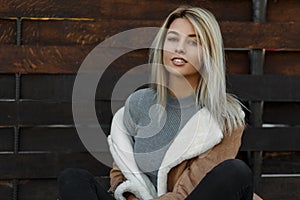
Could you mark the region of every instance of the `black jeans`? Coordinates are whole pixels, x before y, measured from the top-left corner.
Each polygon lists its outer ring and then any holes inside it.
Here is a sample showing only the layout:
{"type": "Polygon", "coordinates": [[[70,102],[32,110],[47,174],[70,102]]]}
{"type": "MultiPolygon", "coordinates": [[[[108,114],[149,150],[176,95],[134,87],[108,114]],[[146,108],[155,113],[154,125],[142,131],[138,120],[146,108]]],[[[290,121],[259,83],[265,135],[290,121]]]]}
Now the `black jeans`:
{"type": "MultiPolygon", "coordinates": [[[[251,171],[243,161],[235,159],[230,159],[223,162],[211,170],[186,199],[189,200],[220,200],[218,199],[227,200],[252,200],[253,196],[253,180],[251,171]]],[[[60,200],[113,200],[114,198],[97,182],[92,174],[85,170],[79,169],[65,169],[58,178],[60,200]]]]}

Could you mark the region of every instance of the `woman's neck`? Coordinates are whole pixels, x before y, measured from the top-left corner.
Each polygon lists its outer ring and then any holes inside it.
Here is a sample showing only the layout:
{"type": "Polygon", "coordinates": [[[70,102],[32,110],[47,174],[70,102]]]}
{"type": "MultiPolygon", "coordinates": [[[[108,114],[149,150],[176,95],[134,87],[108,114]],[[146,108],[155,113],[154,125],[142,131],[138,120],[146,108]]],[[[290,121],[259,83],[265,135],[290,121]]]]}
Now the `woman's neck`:
{"type": "Polygon", "coordinates": [[[170,76],[169,79],[169,84],[170,94],[178,98],[182,98],[190,95],[195,94],[196,89],[199,81],[199,77],[197,76],[188,77],[170,76]]]}

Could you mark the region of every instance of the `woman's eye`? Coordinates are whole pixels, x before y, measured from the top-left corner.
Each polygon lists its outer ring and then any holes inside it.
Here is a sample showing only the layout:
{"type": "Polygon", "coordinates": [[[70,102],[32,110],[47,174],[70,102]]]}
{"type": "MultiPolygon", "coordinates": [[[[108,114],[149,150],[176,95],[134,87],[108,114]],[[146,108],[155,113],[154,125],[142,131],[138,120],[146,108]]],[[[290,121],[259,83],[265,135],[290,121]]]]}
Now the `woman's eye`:
{"type": "Polygon", "coordinates": [[[195,40],[188,40],[188,44],[193,46],[197,46],[198,44],[199,43],[195,40]]]}
{"type": "Polygon", "coordinates": [[[167,40],[171,42],[175,42],[179,40],[178,39],[174,37],[168,37],[167,40]]]}

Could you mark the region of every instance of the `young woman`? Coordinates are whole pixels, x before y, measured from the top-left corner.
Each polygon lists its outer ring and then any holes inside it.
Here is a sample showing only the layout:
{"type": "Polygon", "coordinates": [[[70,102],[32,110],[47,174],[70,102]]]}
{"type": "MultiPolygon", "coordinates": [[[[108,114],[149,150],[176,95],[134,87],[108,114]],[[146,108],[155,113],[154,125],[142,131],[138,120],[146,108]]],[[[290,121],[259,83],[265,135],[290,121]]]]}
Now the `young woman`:
{"type": "Polygon", "coordinates": [[[201,199],[207,200],[226,199],[234,200],[243,199],[253,199],[253,186],[251,170],[242,161],[234,159],[238,152],[244,127],[244,115],[239,102],[234,96],[226,93],[224,52],[221,34],[217,21],[211,13],[203,9],[194,7],[179,7],[168,16],[156,37],[154,43],[155,47],[150,54],[150,63],[152,67],[152,87],[136,91],[127,100],[124,107],[115,114],[111,129],[111,134],[108,138],[109,146],[115,162],[110,173],[110,188],[108,193],[97,184],[92,175],[83,170],[70,169],[63,172],[59,178],[61,200],[73,199],[124,199],[135,200],[139,199],[180,200],[186,199],[190,200],[201,199]]]}

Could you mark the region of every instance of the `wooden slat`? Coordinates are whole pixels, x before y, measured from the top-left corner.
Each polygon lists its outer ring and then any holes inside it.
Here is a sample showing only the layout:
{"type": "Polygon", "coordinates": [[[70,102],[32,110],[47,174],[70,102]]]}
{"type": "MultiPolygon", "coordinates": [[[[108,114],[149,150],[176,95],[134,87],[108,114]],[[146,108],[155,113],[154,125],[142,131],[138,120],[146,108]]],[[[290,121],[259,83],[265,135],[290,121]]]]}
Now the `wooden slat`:
{"type": "Polygon", "coordinates": [[[58,189],[57,180],[55,179],[35,179],[33,180],[22,180],[19,185],[18,198],[20,200],[41,200],[39,199],[48,200],[54,200],[58,199],[58,189]]]}
{"type": "MultiPolygon", "coordinates": [[[[160,27],[161,21],[115,20],[109,19],[93,22],[65,21],[32,21],[28,20],[23,22],[24,29],[22,37],[22,42],[27,45],[38,44],[42,45],[73,44],[97,44],[101,42],[105,39],[114,35],[133,28],[139,28],[152,26],[155,27],[160,27]]],[[[298,34],[300,31],[300,26],[296,23],[263,23],[241,22],[220,22],[220,25],[224,40],[224,46],[227,48],[273,48],[300,49],[300,41],[298,34]]],[[[139,38],[137,39],[145,40],[145,38],[139,38]]]]}
{"type": "Polygon", "coordinates": [[[0,44],[15,44],[16,42],[16,21],[10,20],[8,20],[0,19],[0,44]]]}
{"type": "Polygon", "coordinates": [[[269,0],[267,6],[267,21],[274,21],[281,22],[285,21],[296,22],[300,22],[300,18],[299,14],[300,10],[300,2],[297,0],[269,0]]]}
{"type": "MultiPolygon", "coordinates": [[[[52,102],[30,101],[21,101],[19,107],[20,111],[19,112],[19,124],[23,126],[44,125],[74,125],[72,111],[72,102],[52,102]]],[[[100,124],[110,124],[111,116],[112,116],[111,105],[110,101],[95,101],[95,110],[100,124]]],[[[84,122],[81,122],[87,125],[96,125],[91,122],[91,118],[90,113],[86,113],[85,108],[89,102],[84,102],[80,104],[78,109],[83,109],[78,111],[82,113],[81,117],[84,117],[84,122]]],[[[117,101],[113,103],[118,107],[122,107],[120,106],[124,104],[124,101],[117,101]]]]}
{"type": "Polygon", "coordinates": [[[42,102],[26,101],[22,101],[20,104],[20,109],[19,113],[20,123],[22,125],[50,125],[57,124],[72,125],[73,123],[72,111],[72,107],[71,103],[62,103],[42,102]],[[31,111],[34,110],[34,112],[31,111]]]}
{"type": "Polygon", "coordinates": [[[265,102],[264,105],[264,112],[263,119],[264,123],[275,124],[300,125],[300,104],[298,103],[294,103],[292,102],[288,103],[280,102],[282,103],[276,102],[265,102]]]}
{"type": "MultiPolygon", "coordinates": [[[[33,179],[29,180],[22,180],[20,183],[19,188],[19,199],[22,200],[40,200],[41,198],[44,200],[52,200],[57,199],[58,195],[58,184],[56,179],[33,179]]],[[[95,178],[104,189],[107,190],[109,189],[109,179],[105,177],[95,177],[95,178]]]]}
{"type": "Polygon", "coordinates": [[[12,188],[12,181],[10,180],[0,180],[0,194],[1,200],[11,200],[12,198],[13,191],[12,188]]]}
{"type": "MultiPolygon", "coordinates": [[[[77,132],[75,128],[55,128],[35,127],[30,128],[21,128],[20,133],[20,138],[19,151],[37,151],[60,152],[85,152],[87,151],[85,147],[81,141],[77,132]]],[[[109,134],[109,125],[102,125],[102,130],[107,134],[109,134]]],[[[99,140],[99,145],[101,145],[100,142],[99,140]]]]}
{"type": "Polygon", "coordinates": [[[13,125],[16,124],[17,118],[17,108],[15,103],[13,102],[1,102],[0,100],[0,111],[1,109],[0,116],[0,125],[3,126],[13,125]]]}
{"type": "Polygon", "coordinates": [[[256,186],[256,191],[261,195],[263,199],[282,200],[295,200],[300,198],[300,180],[299,176],[294,178],[262,178],[260,184],[256,186]]]}
{"type": "MultiPolygon", "coordinates": [[[[296,174],[300,174],[300,152],[298,151],[296,152],[280,152],[282,153],[276,152],[266,152],[264,156],[263,165],[263,174],[286,174],[291,175],[296,174]]],[[[293,140],[293,139],[294,138],[290,139],[293,140]]]]}
{"type": "Polygon", "coordinates": [[[265,58],[264,73],[267,74],[274,74],[293,75],[300,75],[300,51],[266,51],[265,58]]]}
{"type": "Polygon", "coordinates": [[[266,75],[262,76],[258,75],[231,75],[228,79],[228,83],[229,91],[237,95],[241,98],[245,100],[256,100],[273,101],[300,102],[300,94],[298,90],[300,83],[300,76],[290,76],[270,75],[266,75]]]}
{"type": "Polygon", "coordinates": [[[21,99],[28,99],[39,100],[41,99],[46,100],[48,99],[60,101],[71,101],[72,97],[72,92],[74,81],[76,77],[76,75],[66,74],[59,74],[53,75],[46,74],[44,75],[22,75],[21,78],[21,83],[22,87],[21,94],[21,99]]]}
{"type": "MultiPolygon", "coordinates": [[[[62,152],[85,152],[86,150],[79,138],[75,128],[21,128],[19,151],[39,151],[62,152]]],[[[300,132],[299,128],[252,128],[250,127],[245,130],[241,147],[241,151],[261,151],[259,150],[268,151],[299,151],[300,149],[299,145],[300,139],[300,132]]],[[[110,125],[106,124],[107,125],[102,125],[102,129],[108,134],[110,125]]]]}
{"type": "Polygon", "coordinates": [[[300,128],[278,128],[280,127],[274,128],[256,128],[248,127],[250,128],[246,128],[245,133],[244,131],[241,149],[243,151],[300,151],[300,145],[299,147],[300,139],[300,128]]]}
{"type": "MultiPolygon", "coordinates": [[[[24,74],[29,73],[49,73],[53,74],[62,73],[67,74],[72,73],[76,73],[79,68],[82,61],[88,54],[92,47],[84,48],[68,47],[50,46],[42,48],[38,47],[25,47],[19,48],[15,46],[9,46],[7,47],[3,47],[3,54],[0,54],[0,57],[4,59],[0,66],[0,70],[13,73],[19,72],[24,74]],[[12,53],[19,53],[19,58],[13,58],[5,52],[11,52],[12,53]],[[48,54],[40,57],[38,52],[48,52],[48,54]],[[62,55],[62,58],[55,56],[62,55]],[[29,66],[37,66],[34,68],[29,66]],[[9,49],[6,51],[4,49],[4,48],[9,49]]],[[[109,71],[118,72],[125,72],[134,67],[147,63],[148,57],[148,50],[137,50],[132,52],[125,54],[119,58],[115,59],[113,63],[109,67],[109,71]]],[[[249,70],[249,66],[248,51],[231,51],[226,51],[227,68],[227,72],[231,74],[247,74],[249,70]]],[[[26,76],[20,81],[26,80],[26,76]]]]}
{"type": "Polygon", "coordinates": [[[0,152],[3,151],[8,151],[13,152],[14,148],[14,129],[12,128],[1,128],[0,131],[0,152]]]}
{"type": "Polygon", "coordinates": [[[104,0],[100,1],[96,0],[78,1],[74,1],[68,0],[63,2],[58,0],[41,0],[37,1],[31,0],[25,2],[20,0],[1,0],[0,17],[44,17],[77,18],[101,18],[108,19],[112,18],[121,19],[142,19],[140,20],[149,19],[164,19],[170,11],[183,4],[191,4],[211,10],[215,14],[217,18],[225,20],[234,20],[251,21],[251,2],[245,0],[241,1],[233,0],[226,1],[226,7],[224,7],[222,0],[214,1],[207,1],[203,0],[193,1],[184,1],[180,0],[172,1],[166,1],[163,3],[158,0],[154,0],[150,3],[144,0],[140,1],[130,0],[119,0],[112,2],[108,0],[104,0]]]}
{"type": "Polygon", "coordinates": [[[76,72],[84,58],[88,54],[92,47],[87,47],[83,48],[75,46],[48,46],[44,47],[32,46],[10,46],[2,45],[0,48],[0,58],[1,62],[0,67],[0,71],[8,73],[59,73],[65,73],[76,72]]]}
{"type": "Polygon", "coordinates": [[[150,27],[159,27],[162,22],[157,20],[156,21],[144,20],[123,20],[101,19],[101,20],[92,22],[88,21],[63,21],[51,20],[47,21],[41,20],[24,20],[23,25],[24,29],[22,33],[22,43],[25,45],[39,44],[40,45],[55,45],[84,44],[89,44],[96,45],[108,38],[127,30],[135,28],[150,27]]]}
{"type": "Polygon", "coordinates": [[[32,153],[30,154],[20,154],[16,155],[12,154],[1,154],[0,157],[1,164],[0,169],[1,173],[0,175],[0,179],[10,179],[17,178],[22,179],[45,178],[56,178],[60,173],[60,172],[66,168],[81,168],[89,170],[94,174],[98,176],[103,176],[108,174],[110,168],[102,164],[88,153],[59,154],[53,154],[32,153]]]}
{"type": "Polygon", "coordinates": [[[0,74],[0,99],[14,99],[15,97],[15,75],[9,74],[0,74]]]}
{"type": "MultiPolygon", "coordinates": [[[[298,91],[298,87],[300,84],[300,76],[266,75],[262,76],[248,75],[228,75],[228,87],[229,91],[237,95],[244,100],[254,100],[277,101],[300,101],[300,96],[298,91]]],[[[21,97],[25,99],[41,100],[45,100],[49,99],[57,101],[70,101],[71,99],[74,78],[75,75],[27,75],[22,77],[23,89],[21,97]]],[[[101,79],[99,82],[99,89],[95,99],[104,100],[110,100],[112,91],[113,91],[115,84],[120,78],[123,73],[113,70],[103,74],[101,79]]],[[[144,74],[143,71],[138,74],[132,73],[128,73],[125,75],[132,78],[133,82],[137,81],[138,78],[147,80],[149,73],[144,74]]],[[[124,89],[129,89],[130,85],[123,85],[124,89]]],[[[124,98],[119,100],[125,100],[124,98]]]]}
{"type": "Polygon", "coordinates": [[[229,74],[249,74],[250,68],[250,63],[249,58],[248,51],[239,51],[227,50],[226,52],[225,50],[226,66],[226,73],[229,74]]]}
{"type": "Polygon", "coordinates": [[[220,24],[224,40],[224,46],[230,48],[242,48],[259,49],[263,48],[268,49],[272,48],[289,49],[300,49],[300,41],[299,36],[300,28],[299,23],[249,23],[225,22],[221,22],[220,24]]]}

